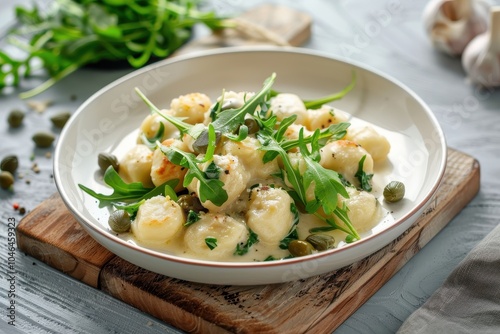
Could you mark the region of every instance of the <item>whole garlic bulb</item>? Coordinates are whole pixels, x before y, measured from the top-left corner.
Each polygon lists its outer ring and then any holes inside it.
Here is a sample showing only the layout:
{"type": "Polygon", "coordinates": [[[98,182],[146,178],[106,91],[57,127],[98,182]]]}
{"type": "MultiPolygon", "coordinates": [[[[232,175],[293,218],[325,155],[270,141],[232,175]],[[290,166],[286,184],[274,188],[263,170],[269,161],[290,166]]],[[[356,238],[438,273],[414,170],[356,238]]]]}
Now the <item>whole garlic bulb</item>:
{"type": "Polygon", "coordinates": [[[462,61],[463,67],[471,81],[486,87],[493,87],[500,86],[500,6],[491,7],[490,22],[490,26],[488,31],[474,38],[469,44],[464,51],[462,61]]]}
{"type": "Polygon", "coordinates": [[[486,31],[488,24],[487,22],[490,4],[482,0],[431,0],[424,9],[423,18],[426,31],[434,46],[439,50],[450,55],[457,56],[461,55],[468,43],[476,36],[486,31]]]}

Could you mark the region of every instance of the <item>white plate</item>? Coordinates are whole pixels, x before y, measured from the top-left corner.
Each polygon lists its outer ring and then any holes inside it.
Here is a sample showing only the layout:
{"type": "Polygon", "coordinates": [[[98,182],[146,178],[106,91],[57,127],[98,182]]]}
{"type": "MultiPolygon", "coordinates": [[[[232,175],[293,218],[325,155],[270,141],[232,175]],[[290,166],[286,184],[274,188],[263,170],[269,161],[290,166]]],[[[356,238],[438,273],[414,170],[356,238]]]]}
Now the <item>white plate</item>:
{"type": "Polygon", "coordinates": [[[442,131],[432,113],[422,100],[407,88],[384,75],[360,65],[340,60],[321,53],[301,49],[265,48],[254,49],[230,48],[162,61],[132,73],[103,88],[86,101],[69,121],[62,132],[55,151],[55,182],[66,205],[86,231],[102,245],[125,260],[152,271],[176,278],[204,283],[241,285],[279,283],[325,273],[362,259],[386,245],[407,230],[421,214],[437,189],[444,172],[446,160],[446,145],[442,131]],[[97,201],[78,188],[79,183],[101,192],[107,191],[96,176],[98,152],[116,152],[119,142],[136,129],[149,111],[134,92],[134,87],[138,87],[158,106],[168,106],[172,98],[191,92],[203,92],[215,99],[223,89],[253,91],[259,90],[264,79],[276,71],[277,79],[273,89],[295,93],[306,99],[316,98],[340,90],[350,82],[352,69],[357,73],[357,86],[346,97],[332,105],[349,112],[354,116],[375,124],[391,142],[390,162],[378,175],[378,183],[395,179],[404,181],[407,190],[404,200],[389,207],[393,213],[390,219],[385,219],[360,241],[332,250],[304,257],[279,261],[231,263],[202,261],[183,258],[140,247],[111,233],[107,225],[108,208],[98,208],[97,201]]]}

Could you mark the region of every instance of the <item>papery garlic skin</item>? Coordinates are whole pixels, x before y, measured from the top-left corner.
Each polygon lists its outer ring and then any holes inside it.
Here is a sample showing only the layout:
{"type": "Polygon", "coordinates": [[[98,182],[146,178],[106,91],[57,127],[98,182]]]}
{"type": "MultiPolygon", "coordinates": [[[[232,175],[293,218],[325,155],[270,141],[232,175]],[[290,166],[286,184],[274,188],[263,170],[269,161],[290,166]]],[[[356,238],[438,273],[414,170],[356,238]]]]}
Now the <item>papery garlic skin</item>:
{"type": "Polygon", "coordinates": [[[490,23],[490,27],[488,31],[474,38],[469,44],[464,51],[462,59],[462,65],[471,82],[486,87],[500,87],[500,6],[491,7],[490,23]]]}
{"type": "Polygon", "coordinates": [[[468,44],[473,38],[487,30],[489,10],[490,6],[486,1],[480,0],[431,0],[424,9],[423,15],[423,19],[426,31],[434,47],[440,51],[453,56],[460,56],[468,44]]]}

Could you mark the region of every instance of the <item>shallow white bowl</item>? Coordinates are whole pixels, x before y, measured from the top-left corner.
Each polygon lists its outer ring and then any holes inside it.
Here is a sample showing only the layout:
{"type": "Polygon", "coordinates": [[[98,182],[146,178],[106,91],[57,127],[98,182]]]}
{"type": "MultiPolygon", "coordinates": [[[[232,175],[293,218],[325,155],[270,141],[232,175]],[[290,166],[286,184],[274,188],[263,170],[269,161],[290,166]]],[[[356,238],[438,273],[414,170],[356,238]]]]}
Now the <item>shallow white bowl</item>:
{"type": "Polygon", "coordinates": [[[154,272],[181,279],[203,283],[244,285],[277,283],[304,278],[328,272],[360,260],[383,247],[407,230],[420,216],[435,192],[443,176],[446,162],[446,145],[442,131],[432,113],[422,100],[407,88],[387,76],[360,65],[334,58],[324,54],[302,49],[264,48],[231,48],[171,59],[154,64],[130,74],[101,89],[84,103],[66,125],[56,146],[54,172],[56,184],[66,205],[85,230],[102,245],[125,260],[154,272]],[[389,207],[393,213],[390,220],[384,220],[359,241],[340,248],[308,256],[279,261],[234,263],[202,261],[183,258],[144,248],[111,233],[107,225],[108,208],[99,208],[95,200],[78,188],[79,183],[101,192],[107,191],[96,176],[98,154],[105,151],[120,154],[120,142],[136,129],[149,111],[133,91],[138,86],[156,105],[167,107],[172,98],[191,92],[203,92],[215,99],[223,89],[253,91],[260,90],[263,80],[274,72],[278,75],[273,89],[297,94],[306,99],[316,98],[340,90],[348,84],[353,70],[357,73],[357,86],[346,97],[331,104],[373,124],[391,141],[392,147],[388,163],[377,177],[381,183],[393,180],[403,180],[407,190],[404,200],[389,207]]]}

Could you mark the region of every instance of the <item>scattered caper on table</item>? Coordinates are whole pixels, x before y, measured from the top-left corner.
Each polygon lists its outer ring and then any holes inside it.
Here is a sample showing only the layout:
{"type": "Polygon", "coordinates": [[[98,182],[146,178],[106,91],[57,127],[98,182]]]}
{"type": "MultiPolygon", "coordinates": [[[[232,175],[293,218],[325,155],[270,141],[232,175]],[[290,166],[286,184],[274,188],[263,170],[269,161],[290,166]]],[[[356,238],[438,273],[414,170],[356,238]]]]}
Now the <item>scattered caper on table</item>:
{"type": "Polygon", "coordinates": [[[46,148],[51,146],[55,139],[55,137],[52,133],[46,132],[37,132],[37,133],[33,135],[32,139],[37,147],[40,148],[46,148]]]}
{"type": "Polygon", "coordinates": [[[119,163],[117,157],[111,154],[104,152],[103,153],[99,153],[98,158],[98,164],[100,168],[103,173],[107,170],[109,166],[112,166],[117,172],[119,169],[119,163]]]}
{"type": "Polygon", "coordinates": [[[62,112],[51,117],[50,119],[53,125],[58,128],[62,129],[71,116],[71,113],[67,112],[62,112]]]}
{"type": "Polygon", "coordinates": [[[18,160],[17,156],[13,155],[9,155],[9,156],[4,157],[0,163],[0,169],[3,171],[7,171],[11,173],[12,174],[14,174],[18,167],[18,160]]]}
{"type": "Polygon", "coordinates": [[[14,183],[14,178],[12,174],[10,172],[6,171],[1,171],[0,174],[0,187],[3,189],[7,190],[11,188],[14,183]]]}
{"type": "Polygon", "coordinates": [[[108,219],[108,223],[110,227],[114,232],[121,233],[127,232],[130,230],[131,224],[131,220],[129,214],[124,210],[117,210],[112,213],[108,219]]]}
{"type": "Polygon", "coordinates": [[[23,111],[15,109],[16,110],[12,110],[9,114],[7,120],[9,124],[12,128],[16,128],[21,126],[25,115],[23,111]]]}
{"type": "Polygon", "coordinates": [[[390,183],[386,185],[383,191],[383,194],[385,201],[392,203],[400,201],[404,197],[405,193],[405,187],[403,183],[399,181],[391,181],[390,183]]]}

